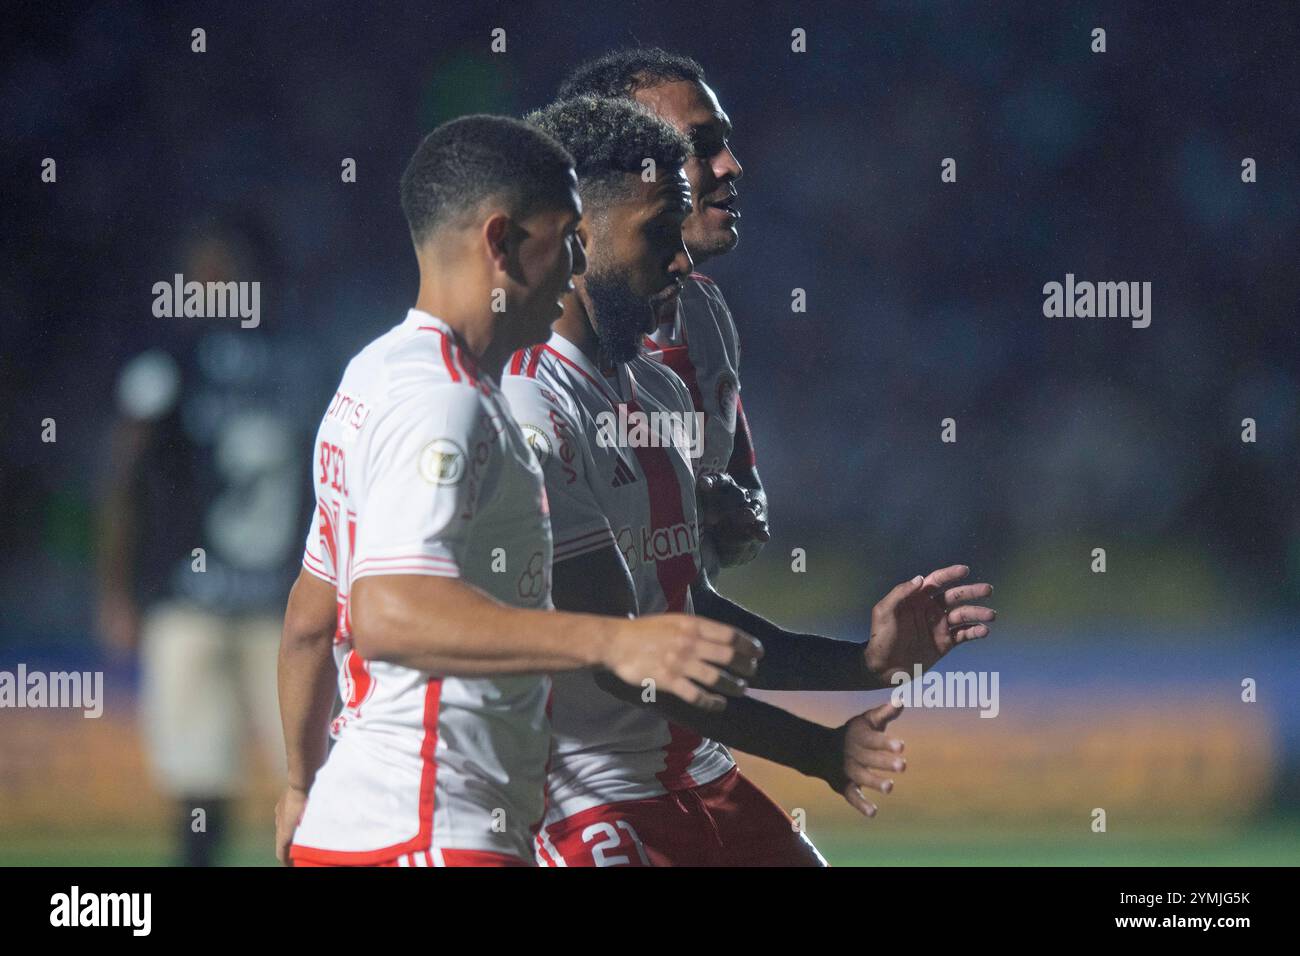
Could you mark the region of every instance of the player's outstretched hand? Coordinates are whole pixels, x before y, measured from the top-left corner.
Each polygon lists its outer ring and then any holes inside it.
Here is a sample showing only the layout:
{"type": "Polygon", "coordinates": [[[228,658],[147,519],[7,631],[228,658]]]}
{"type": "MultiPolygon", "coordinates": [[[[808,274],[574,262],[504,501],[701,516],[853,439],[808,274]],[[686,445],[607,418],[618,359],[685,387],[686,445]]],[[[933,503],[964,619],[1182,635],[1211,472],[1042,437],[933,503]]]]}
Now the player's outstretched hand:
{"type": "Polygon", "coordinates": [[[283,865],[291,865],[288,855],[295,831],[301,820],[306,805],[307,791],[291,786],[286,788],[275,808],[276,849],[276,858],[283,865]]]}
{"type": "Polygon", "coordinates": [[[882,684],[888,684],[896,673],[905,673],[910,677],[916,664],[927,670],[958,644],[986,637],[990,632],[989,626],[996,618],[996,610],[970,603],[987,598],[992,592],[992,585],[985,583],[952,586],[969,574],[970,569],[963,565],[953,565],[895,586],[873,609],[871,637],[865,648],[866,666],[882,684]]]}
{"type": "Polygon", "coordinates": [[[712,712],[724,709],[726,696],[741,697],[746,691],[746,678],[752,677],[763,652],[758,641],[734,627],[686,614],[657,614],[618,623],[607,648],[605,666],[624,682],[635,687],[644,688],[648,679],[655,690],[675,695],[690,704],[712,712]]]}
{"type": "Polygon", "coordinates": [[[840,730],[843,747],[842,762],[838,776],[828,782],[855,808],[866,817],[875,817],[878,806],[863,793],[864,788],[888,795],[894,787],[893,775],[906,770],[906,760],[902,755],[904,747],[903,741],[884,732],[887,725],[902,713],[903,707],[890,701],[851,719],[840,730]]]}

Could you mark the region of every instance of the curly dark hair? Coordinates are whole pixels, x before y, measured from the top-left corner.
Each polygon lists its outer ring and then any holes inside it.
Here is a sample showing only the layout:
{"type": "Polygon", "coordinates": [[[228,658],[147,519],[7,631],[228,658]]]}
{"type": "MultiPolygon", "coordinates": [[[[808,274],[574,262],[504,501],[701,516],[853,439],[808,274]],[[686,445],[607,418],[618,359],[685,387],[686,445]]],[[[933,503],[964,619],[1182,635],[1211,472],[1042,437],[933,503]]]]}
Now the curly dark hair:
{"type": "Polygon", "coordinates": [[[605,97],[630,97],[636,90],[676,81],[705,82],[704,71],[700,64],[692,58],[668,52],[657,47],[619,49],[578,66],[561,84],[556,97],[561,100],[583,95],[591,95],[605,97]]]}
{"type": "Polygon", "coordinates": [[[653,160],[657,174],[674,173],[682,167],[689,153],[689,143],[677,130],[643,106],[630,100],[590,96],[580,96],[560,101],[527,115],[526,119],[560,143],[573,157],[584,204],[602,205],[614,198],[627,194],[628,182],[624,174],[642,174],[646,158],[653,160]]]}
{"type": "Polygon", "coordinates": [[[423,139],[403,173],[400,185],[401,205],[416,245],[422,244],[436,229],[457,219],[490,197],[501,197],[511,215],[522,219],[549,203],[562,203],[572,183],[573,158],[554,138],[533,125],[506,116],[470,115],[441,124],[423,139]]]}

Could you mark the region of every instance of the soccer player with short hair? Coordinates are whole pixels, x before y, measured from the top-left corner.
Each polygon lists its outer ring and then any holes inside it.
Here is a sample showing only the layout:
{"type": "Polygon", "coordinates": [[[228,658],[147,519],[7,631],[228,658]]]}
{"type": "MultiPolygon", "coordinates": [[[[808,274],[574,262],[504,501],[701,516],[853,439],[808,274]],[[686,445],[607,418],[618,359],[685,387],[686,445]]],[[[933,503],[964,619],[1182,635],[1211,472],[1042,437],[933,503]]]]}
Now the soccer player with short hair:
{"type": "MultiPolygon", "coordinates": [[[[672,368],[686,383],[696,410],[705,415],[704,452],[696,463],[699,502],[706,529],[702,540],[706,571],[715,578],[719,569],[749,563],[769,539],[767,498],[757,471],[753,440],[741,398],[739,371],[741,348],[735,324],[722,292],[712,279],[693,271],[686,279],[675,302],[662,305],[658,322],[644,341],[650,356],[672,368]]],[[[653,47],[616,50],[579,66],[559,85],[558,100],[584,95],[629,98],[649,108],[684,135],[691,146],[684,169],[692,190],[692,207],[681,231],[694,266],[734,250],[739,240],[736,184],[744,170],[730,146],[731,122],[705,78],[704,70],[696,60],[653,47]]]]}
{"type": "Polygon", "coordinates": [[[496,384],[505,361],[515,350],[543,340],[585,258],[575,233],[581,214],[571,157],[552,138],[517,120],[473,115],[442,125],[422,141],[402,178],[401,197],[421,268],[418,298],[404,320],[353,357],[319,426],[312,465],[317,508],[285,617],[278,675],[291,783],[277,810],[277,850],[298,865],[525,865],[532,862],[532,840],[543,814],[543,782],[550,744],[547,710],[551,672],[600,666],[633,685],[652,679],[702,707],[720,707],[754,669],[759,646],[733,628],[680,615],[632,621],[553,612],[550,596],[552,541],[542,474],[496,384]],[[341,714],[329,721],[335,681],[344,700],[341,714]],[[325,757],[327,727],[336,744],[325,757]]]}
{"type": "MultiPolygon", "coordinates": [[[[692,611],[692,587],[708,586],[702,567],[693,466],[684,444],[620,437],[610,422],[632,416],[687,421],[695,414],[687,388],[671,369],[642,355],[640,341],[660,305],[673,301],[692,266],[681,233],[692,203],[683,167],[688,145],[679,133],[648,110],[625,99],[581,97],[551,105],[528,118],[563,144],[575,158],[585,215],[580,231],[590,257],[546,343],[515,354],[503,384],[510,406],[543,467],[555,536],[554,599],[558,608],[620,616],[692,611]]],[[[579,670],[555,677],[546,824],[538,835],[538,861],[548,865],[821,865],[822,858],[784,812],[740,774],[724,743],[822,778],[868,817],[877,810],[858,787],[890,792],[893,774],[903,770],[902,743],[883,731],[901,709],[888,703],[835,728],[824,727],[748,697],[732,701],[724,714],[690,713],[666,688],[618,686],[602,674],[579,670]]],[[[776,689],[866,689],[889,686],[889,676],[918,662],[929,666],[957,643],[987,635],[992,612],[966,603],[987,593],[987,584],[947,589],[966,569],[950,568],[897,586],[874,608],[872,641],[866,645],[790,633],[715,594],[711,607],[720,620],[742,619],[772,645],[751,685],[776,689]]]]}

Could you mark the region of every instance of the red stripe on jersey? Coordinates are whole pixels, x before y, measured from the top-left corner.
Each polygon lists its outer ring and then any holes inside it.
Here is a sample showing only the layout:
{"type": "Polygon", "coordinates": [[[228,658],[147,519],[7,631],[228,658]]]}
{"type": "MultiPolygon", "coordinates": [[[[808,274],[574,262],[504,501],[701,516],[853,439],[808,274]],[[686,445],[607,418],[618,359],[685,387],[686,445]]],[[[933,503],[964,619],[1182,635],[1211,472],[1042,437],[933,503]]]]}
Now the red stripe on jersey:
{"type": "Polygon", "coordinates": [[[690,358],[687,345],[659,348],[661,362],[678,375],[687,386],[692,402],[696,411],[705,414],[707,424],[707,411],[704,407],[702,396],[698,383],[697,372],[690,358]]]}
{"type": "Polygon", "coordinates": [[[526,372],[526,377],[533,378],[536,376],[538,365],[544,348],[550,348],[546,346],[536,348],[532,349],[528,362],[526,372]]]}
{"type": "MultiPolygon", "coordinates": [[[[633,451],[645,475],[650,501],[650,524],[653,529],[669,528],[686,522],[682,501],[682,485],[672,461],[663,447],[634,447],[633,451]]],[[[673,790],[694,786],[695,782],[687,771],[694,752],[703,739],[697,734],[670,722],[670,741],[665,748],[665,769],[655,776],[666,789],[673,790]]],[[[699,573],[694,551],[655,561],[656,575],[667,600],[669,612],[685,612],[690,586],[699,573]]],[[[633,399],[627,402],[629,412],[643,411],[633,399]]]]}
{"type": "Polygon", "coordinates": [[[369,670],[368,664],[354,648],[348,652],[345,663],[345,668],[351,690],[345,706],[354,711],[358,717],[362,716],[358,707],[370,696],[374,688],[374,682],[369,670]]]}
{"type": "Polygon", "coordinates": [[[455,355],[471,385],[478,386],[477,371],[477,365],[470,353],[458,346],[455,349],[455,355]]]}
{"type": "Polygon", "coordinates": [[[514,353],[511,360],[510,369],[510,373],[516,375],[520,374],[525,356],[527,350],[521,350],[514,353]]]}
{"type": "Polygon", "coordinates": [[[542,345],[538,352],[545,350],[553,355],[560,361],[574,369],[590,382],[614,405],[621,403],[621,399],[611,390],[607,384],[600,382],[579,365],[549,345],[542,345]]]}
{"type": "Polygon", "coordinates": [[[452,353],[451,342],[444,333],[441,337],[441,346],[445,365],[454,382],[460,382],[460,375],[455,366],[452,353]]]}
{"type": "Polygon", "coordinates": [[[400,844],[371,851],[337,851],[294,844],[290,849],[290,856],[296,864],[300,861],[310,864],[361,866],[381,865],[405,854],[423,851],[432,845],[437,769],[435,756],[438,738],[438,723],[442,682],[441,678],[433,678],[427,682],[423,716],[424,733],[420,750],[422,761],[418,808],[419,828],[416,836],[400,844]]]}

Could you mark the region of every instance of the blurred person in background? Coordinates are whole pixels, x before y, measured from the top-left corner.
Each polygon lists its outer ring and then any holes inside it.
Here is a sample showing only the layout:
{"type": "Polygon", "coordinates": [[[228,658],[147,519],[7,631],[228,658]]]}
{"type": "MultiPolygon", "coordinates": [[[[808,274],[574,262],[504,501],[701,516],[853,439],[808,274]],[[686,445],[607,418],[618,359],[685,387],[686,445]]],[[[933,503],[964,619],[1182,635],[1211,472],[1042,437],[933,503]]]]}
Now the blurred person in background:
{"type": "MultiPolygon", "coordinates": [[[[310,432],[284,393],[294,361],[288,341],[264,324],[243,328],[239,318],[155,317],[153,345],[129,360],[118,374],[107,494],[98,528],[99,627],[102,638],[116,654],[139,654],[141,674],[140,708],[147,756],[159,788],[174,801],[178,863],[191,866],[212,865],[227,833],[231,803],[246,781],[244,743],[254,737],[272,768],[282,773],[283,757],[276,688],[276,663],[283,605],[296,574],[299,555],[298,531],[309,507],[296,464],[310,447],[310,432]]],[[[199,228],[183,256],[184,282],[266,281],[270,257],[261,253],[256,231],[228,223],[199,228]]]]}

